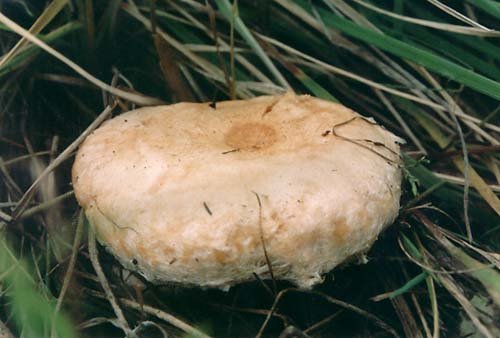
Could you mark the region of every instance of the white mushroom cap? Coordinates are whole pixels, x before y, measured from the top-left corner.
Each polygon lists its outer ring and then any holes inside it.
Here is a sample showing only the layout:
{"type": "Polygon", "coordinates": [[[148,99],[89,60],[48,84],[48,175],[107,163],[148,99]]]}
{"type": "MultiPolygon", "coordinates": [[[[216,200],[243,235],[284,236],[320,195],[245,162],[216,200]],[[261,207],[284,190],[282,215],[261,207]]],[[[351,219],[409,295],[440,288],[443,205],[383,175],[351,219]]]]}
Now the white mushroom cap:
{"type": "Polygon", "coordinates": [[[343,106],[308,96],[299,96],[289,93],[282,96],[264,96],[249,100],[218,102],[214,110],[208,103],[182,103],[168,106],[150,107],[127,112],[107,122],[87,138],[77,154],[73,170],[73,182],[76,196],[91,223],[97,230],[99,240],[129,269],[138,271],[152,282],[177,282],[200,286],[223,287],[254,278],[254,273],[263,278],[270,278],[264,247],[276,278],[289,280],[302,287],[309,287],[322,281],[322,275],[356,253],[365,252],[384,228],[395,219],[399,207],[401,172],[399,166],[398,138],[378,125],[343,106]]]}

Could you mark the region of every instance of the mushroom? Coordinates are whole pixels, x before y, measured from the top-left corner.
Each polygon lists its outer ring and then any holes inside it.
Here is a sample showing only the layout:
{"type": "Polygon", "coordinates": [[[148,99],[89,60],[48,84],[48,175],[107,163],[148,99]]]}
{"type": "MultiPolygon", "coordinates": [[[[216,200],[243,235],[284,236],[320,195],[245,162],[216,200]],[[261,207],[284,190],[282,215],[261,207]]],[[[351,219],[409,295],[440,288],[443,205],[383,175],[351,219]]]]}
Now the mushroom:
{"type": "Polygon", "coordinates": [[[374,122],[341,105],[305,95],[287,94],[279,96],[264,96],[247,100],[218,102],[215,106],[208,103],[186,103],[137,109],[120,115],[106,122],[86,139],[78,151],[72,172],[75,194],[89,221],[96,229],[99,241],[128,269],[136,271],[153,283],[174,282],[205,287],[223,288],[258,277],[289,280],[300,287],[309,288],[323,280],[323,275],[353,255],[366,252],[383,229],[395,219],[399,206],[401,176],[398,138],[374,122]]]}

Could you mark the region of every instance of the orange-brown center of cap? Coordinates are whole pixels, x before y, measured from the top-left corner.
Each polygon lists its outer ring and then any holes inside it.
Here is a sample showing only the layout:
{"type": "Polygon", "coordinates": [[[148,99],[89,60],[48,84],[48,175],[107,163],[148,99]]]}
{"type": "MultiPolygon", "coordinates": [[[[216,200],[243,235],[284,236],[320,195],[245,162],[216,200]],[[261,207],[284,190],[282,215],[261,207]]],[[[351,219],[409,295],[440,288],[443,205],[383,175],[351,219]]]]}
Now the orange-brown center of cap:
{"type": "Polygon", "coordinates": [[[246,123],[235,125],[225,134],[225,143],[232,148],[242,150],[259,150],[267,148],[276,142],[277,138],[275,129],[268,125],[260,123],[246,123]]]}

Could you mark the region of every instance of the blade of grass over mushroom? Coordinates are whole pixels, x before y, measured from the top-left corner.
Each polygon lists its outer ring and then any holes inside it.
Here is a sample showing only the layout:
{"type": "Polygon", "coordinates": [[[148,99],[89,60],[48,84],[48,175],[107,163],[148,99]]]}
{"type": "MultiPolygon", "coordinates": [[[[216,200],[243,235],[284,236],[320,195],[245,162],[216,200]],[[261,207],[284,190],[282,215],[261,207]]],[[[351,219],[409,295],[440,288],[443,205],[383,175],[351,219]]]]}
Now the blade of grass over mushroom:
{"type": "MultiPolygon", "coordinates": [[[[54,18],[66,5],[70,0],[53,0],[45,9],[44,11],[37,19],[30,28],[29,31],[31,34],[36,35],[42,31],[54,18]]],[[[28,41],[24,36],[18,42],[4,57],[0,59],[0,69],[14,57],[28,41]]]]}
{"type": "Polygon", "coordinates": [[[266,66],[280,84],[284,87],[290,89],[291,87],[283,76],[275,66],[259,44],[250,31],[239,16],[237,12],[237,8],[235,8],[230,4],[228,0],[215,0],[219,9],[228,21],[234,20],[235,28],[238,32],[256,53],[261,59],[266,66]]]}
{"type": "Polygon", "coordinates": [[[15,32],[41,48],[68,66],[90,82],[104,90],[114,95],[142,105],[151,105],[162,104],[161,100],[154,98],[125,91],[111,86],[96,78],[78,65],[45,43],[35,36],[24,29],[16,23],[11,20],[2,13],[0,13],[0,21],[6,25],[15,32]]]}
{"type": "MultiPolygon", "coordinates": [[[[427,51],[404,42],[398,40],[394,38],[360,26],[334,14],[318,8],[318,12],[327,26],[337,29],[350,36],[375,46],[385,51],[407,60],[414,62],[450,79],[456,81],[484,94],[496,99],[500,99],[500,83],[472,71],[427,51]]],[[[311,11],[307,3],[301,0],[297,0],[293,3],[286,2],[283,0],[274,0],[295,15],[301,18],[305,10],[307,14],[311,11]]]]}

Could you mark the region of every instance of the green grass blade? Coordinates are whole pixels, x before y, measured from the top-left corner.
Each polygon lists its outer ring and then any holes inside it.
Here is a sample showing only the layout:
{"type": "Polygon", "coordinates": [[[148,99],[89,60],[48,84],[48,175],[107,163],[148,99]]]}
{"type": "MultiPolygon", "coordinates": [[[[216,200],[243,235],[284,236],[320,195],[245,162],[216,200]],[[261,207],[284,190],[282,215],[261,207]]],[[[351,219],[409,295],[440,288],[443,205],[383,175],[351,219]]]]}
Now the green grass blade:
{"type": "MultiPolygon", "coordinates": [[[[69,0],[54,0],[48,5],[44,11],[38,18],[28,31],[35,35],[36,35],[42,31],[44,27],[46,27],[63,8],[65,7],[69,0]]],[[[28,41],[23,37],[18,42],[0,61],[0,67],[4,65],[12,59],[21,49],[28,41]]]]}
{"type": "Polygon", "coordinates": [[[305,73],[302,71],[298,72],[300,73],[294,74],[309,91],[315,96],[329,101],[336,102],[340,102],[324,88],[305,73]]]}
{"type": "Polygon", "coordinates": [[[421,258],[422,260],[422,255],[418,249],[416,244],[413,243],[406,235],[402,234],[402,236],[403,242],[405,247],[412,256],[420,260],[421,258]]]}
{"type": "Polygon", "coordinates": [[[46,328],[54,321],[54,329],[57,337],[65,337],[70,338],[77,337],[69,320],[61,314],[54,314],[55,301],[44,289],[38,290],[36,282],[32,279],[32,275],[26,263],[18,260],[13,254],[11,250],[3,238],[0,238],[0,281],[5,288],[6,295],[10,301],[10,308],[12,316],[20,332],[22,331],[25,337],[45,337],[46,328]]]}
{"type": "Polygon", "coordinates": [[[427,272],[423,272],[411,279],[401,287],[398,289],[390,293],[389,298],[392,299],[403,294],[407,292],[417,285],[421,283],[423,281],[428,277],[428,273],[427,272]]]}
{"type": "MultiPolygon", "coordinates": [[[[484,53],[490,58],[494,60],[500,61],[500,48],[498,43],[493,43],[498,39],[488,39],[462,35],[456,35],[449,34],[445,36],[449,43],[459,45],[469,46],[469,52],[479,54],[484,53]]],[[[440,20],[437,16],[433,15],[426,10],[415,6],[411,8],[419,17],[423,17],[429,20],[440,20]]],[[[441,50],[445,50],[448,48],[440,45],[439,41],[434,44],[441,50]]],[[[415,31],[413,30],[408,30],[404,33],[414,35],[415,31]]],[[[456,54],[454,53],[455,57],[463,58],[461,53],[456,54]]],[[[484,54],[480,56],[484,58],[484,54]]]]}
{"type": "MultiPolygon", "coordinates": [[[[23,65],[23,62],[42,50],[36,45],[31,45],[26,48],[17,54],[6,63],[0,66],[0,78],[8,73],[13,70],[23,65]]],[[[81,28],[83,26],[77,22],[68,22],[68,23],[55,29],[49,33],[42,37],[40,37],[41,40],[49,44],[50,44],[60,39],[68,34],[73,32],[81,28]]]]}
{"type": "Polygon", "coordinates": [[[219,9],[226,19],[230,21],[234,20],[235,28],[238,32],[256,53],[274,76],[279,83],[281,85],[286,88],[291,88],[288,83],[259,44],[250,31],[246,26],[243,21],[234,11],[232,6],[228,0],[216,0],[217,5],[219,9]]]}
{"type": "Polygon", "coordinates": [[[439,51],[445,51],[448,55],[448,60],[458,56],[462,62],[470,66],[469,68],[473,68],[478,70],[485,74],[487,74],[496,80],[500,80],[500,70],[498,68],[472,53],[470,53],[464,49],[458,44],[455,41],[441,37],[437,34],[429,34],[425,30],[418,27],[413,27],[410,29],[405,29],[402,38],[405,37],[414,36],[430,48],[437,46],[439,51]]]}
{"type": "Polygon", "coordinates": [[[500,19],[500,4],[498,1],[488,0],[466,0],[467,2],[468,3],[476,7],[481,9],[485,12],[499,19],[500,19]]]}
{"type": "MultiPolygon", "coordinates": [[[[327,11],[318,8],[317,12],[321,15],[323,20],[327,26],[337,29],[350,36],[377,47],[392,54],[420,65],[448,78],[463,84],[477,91],[496,99],[500,100],[500,83],[458,65],[432,53],[394,38],[360,26],[352,22],[327,11]]],[[[303,0],[296,1],[306,10],[311,13],[309,6],[303,0]]]]}

